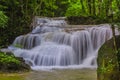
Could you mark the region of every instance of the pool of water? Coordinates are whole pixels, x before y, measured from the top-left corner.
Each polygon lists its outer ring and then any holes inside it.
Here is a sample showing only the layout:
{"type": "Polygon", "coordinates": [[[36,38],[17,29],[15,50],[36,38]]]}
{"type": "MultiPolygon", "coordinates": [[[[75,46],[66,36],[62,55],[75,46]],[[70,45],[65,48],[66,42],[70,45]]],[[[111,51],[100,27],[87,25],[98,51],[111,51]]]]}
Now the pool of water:
{"type": "Polygon", "coordinates": [[[0,75],[0,80],[97,80],[96,70],[94,69],[69,69],[57,70],[59,69],[55,70],[43,71],[32,71],[28,73],[16,74],[3,74],[5,75],[1,74],[0,75]]]}
{"type": "Polygon", "coordinates": [[[43,71],[34,71],[29,74],[26,78],[26,80],[97,80],[96,70],[94,69],[66,69],[62,70],[57,70],[43,71]]]}

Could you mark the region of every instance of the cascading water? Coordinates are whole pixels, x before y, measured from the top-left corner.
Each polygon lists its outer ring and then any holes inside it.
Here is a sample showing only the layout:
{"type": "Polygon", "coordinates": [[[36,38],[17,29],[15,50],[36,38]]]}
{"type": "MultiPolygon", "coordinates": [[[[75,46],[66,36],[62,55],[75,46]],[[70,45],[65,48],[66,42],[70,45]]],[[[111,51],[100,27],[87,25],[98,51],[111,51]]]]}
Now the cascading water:
{"type": "Polygon", "coordinates": [[[25,57],[27,59],[31,59],[34,63],[32,64],[39,66],[48,66],[59,65],[57,66],[61,65],[62,66],[71,65],[75,64],[75,58],[74,60],[75,56],[74,58],[75,55],[74,50],[69,46],[65,45],[55,44],[51,42],[47,42],[49,43],[44,43],[39,46],[36,47],[28,51],[26,50],[22,50],[22,54],[21,55],[21,50],[16,50],[15,53],[18,53],[14,55],[21,57],[25,57]]]}
{"type": "MultiPolygon", "coordinates": [[[[47,21],[43,24],[38,26],[30,33],[29,34],[20,36],[16,38],[12,45],[15,47],[14,45],[20,45],[24,48],[22,49],[18,48],[14,48],[13,51],[15,55],[15,56],[22,57],[27,61],[25,62],[29,62],[29,63],[33,69],[40,68],[66,68],[78,66],[78,67],[83,66],[83,67],[96,66],[96,62],[97,52],[100,47],[104,42],[112,37],[112,32],[109,25],[102,25],[98,27],[97,26],[95,27],[86,28],[83,30],[79,31],[65,32],[65,27],[66,23],[63,21],[45,20],[47,21]]],[[[8,47],[11,48],[13,47],[8,47]]],[[[40,22],[42,22],[41,20],[40,22]]]]}

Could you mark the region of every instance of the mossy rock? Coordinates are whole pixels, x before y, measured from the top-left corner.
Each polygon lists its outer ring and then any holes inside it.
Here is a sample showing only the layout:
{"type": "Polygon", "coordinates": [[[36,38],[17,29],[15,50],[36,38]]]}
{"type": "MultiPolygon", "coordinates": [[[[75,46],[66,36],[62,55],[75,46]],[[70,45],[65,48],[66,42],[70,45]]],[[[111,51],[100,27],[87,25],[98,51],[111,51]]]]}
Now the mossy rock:
{"type": "MultiPolygon", "coordinates": [[[[117,54],[114,48],[113,43],[113,39],[111,39],[109,40],[108,41],[104,43],[98,52],[98,56],[97,61],[98,64],[97,73],[98,80],[120,80],[119,72],[120,74],[119,69],[117,57],[117,54]]],[[[117,47],[120,48],[120,36],[116,36],[117,47]]]]}
{"type": "Polygon", "coordinates": [[[8,53],[0,52],[0,71],[3,72],[20,72],[29,71],[30,70],[30,66],[24,62],[26,61],[23,60],[23,58],[16,57],[12,54],[14,53],[8,53]]]}

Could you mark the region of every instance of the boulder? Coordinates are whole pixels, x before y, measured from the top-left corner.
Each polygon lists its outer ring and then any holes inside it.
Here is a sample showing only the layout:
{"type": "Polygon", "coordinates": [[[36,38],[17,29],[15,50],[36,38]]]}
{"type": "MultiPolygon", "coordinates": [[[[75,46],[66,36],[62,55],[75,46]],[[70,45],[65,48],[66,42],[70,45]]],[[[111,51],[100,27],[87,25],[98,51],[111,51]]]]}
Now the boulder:
{"type": "Polygon", "coordinates": [[[26,64],[24,59],[19,57],[15,57],[12,52],[9,52],[9,51],[5,53],[3,50],[1,53],[0,51],[0,71],[5,72],[19,72],[24,71],[22,72],[27,71],[31,70],[30,69],[30,66],[27,64],[26,64]]]}
{"type": "MultiPolygon", "coordinates": [[[[97,62],[98,66],[97,71],[97,77],[98,79],[96,80],[120,80],[120,76],[119,73],[120,75],[118,63],[117,54],[114,48],[113,41],[113,39],[111,39],[109,40],[103,44],[101,48],[99,49],[98,54],[97,62]]],[[[120,48],[120,36],[116,36],[117,47],[120,48]]]]}

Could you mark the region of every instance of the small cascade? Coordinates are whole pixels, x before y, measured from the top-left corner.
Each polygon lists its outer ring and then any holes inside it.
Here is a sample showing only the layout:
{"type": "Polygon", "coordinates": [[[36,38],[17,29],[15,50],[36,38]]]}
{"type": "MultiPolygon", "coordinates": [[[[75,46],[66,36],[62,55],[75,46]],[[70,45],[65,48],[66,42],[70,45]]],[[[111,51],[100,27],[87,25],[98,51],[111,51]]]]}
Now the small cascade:
{"type": "Polygon", "coordinates": [[[54,33],[52,38],[51,41],[54,42],[61,44],[63,44],[70,45],[71,43],[71,34],[64,32],[56,33],[58,32],[54,33]]]}
{"type": "Polygon", "coordinates": [[[108,39],[112,38],[112,31],[110,27],[110,25],[103,25],[103,26],[98,27],[96,26],[96,27],[93,27],[88,29],[89,32],[90,32],[91,38],[92,39],[92,44],[93,44],[94,49],[98,49],[104,42],[107,41],[108,39]],[[97,27],[97,28],[96,27],[97,27]]]}
{"type": "MultiPolygon", "coordinates": [[[[80,66],[80,65],[85,67],[92,66],[96,66],[96,62],[97,52],[100,47],[105,41],[109,40],[112,36],[112,31],[110,27],[110,25],[102,25],[98,26],[90,27],[85,28],[79,31],[77,31],[65,32],[65,25],[66,25],[65,21],[53,20],[47,20],[47,21],[43,23],[44,24],[38,26],[38,24],[32,31],[32,32],[26,35],[23,35],[16,38],[12,45],[15,47],[14,45],[19,45],[24,46],[20,49],[21,48],[17,48],[13,49],[14,54],[18,57],[22,57],[30,64],[32,68],[37,66],[38,67],[50,67],[54,68],[61,67],[80,66]]],[[[116,32],[117,34],[117,29],[116,32]]]]}
{"type": "Polygon", "coordinates": [[[35,35],[31,34],[26,34],[28,35],[24,35],[17,37],[13,43],[14,46],[18,46],[17,45],[22,47],[20,48],[29,49],[30,49],[36,46],[40,45],[40,44],[42,40],[41,36],[42,38],[42,35],[36,34],[35,35]]]}
{"type": "Polygon", "coordinates": [[[93,46],[91,42],[91,38],[89,32],[85,30],[82,31],[74,32],[72,36],[71,37],[71,45],[73,48],[76,54],[76,56],[78,64],[79,64],[83,63],[83,59],[84,61],[86,59],[88,55],[92,55],[94,53],[93,48],[93,46]]]}
{"type": "Polygon", "coordinates": [[[74,65],[76,60],[73,58],[75,58],[74,55],[75,57],[74,49],[73,51],[72,47],[65,45],[59,45],[54,43],[48,42],[50,43],[41,44],[41,45],[34,48],[30,50],[17,50],[14,52],[16,56],[20,57],[24,57],[27,61],[27,59],[31,60],[33,60],[31,61],[35,63],[31,63],[35,65],[34,66],[57,66],[62,65],[60,66],[74,65]]]}

